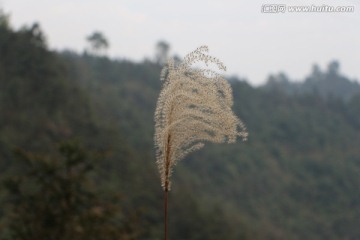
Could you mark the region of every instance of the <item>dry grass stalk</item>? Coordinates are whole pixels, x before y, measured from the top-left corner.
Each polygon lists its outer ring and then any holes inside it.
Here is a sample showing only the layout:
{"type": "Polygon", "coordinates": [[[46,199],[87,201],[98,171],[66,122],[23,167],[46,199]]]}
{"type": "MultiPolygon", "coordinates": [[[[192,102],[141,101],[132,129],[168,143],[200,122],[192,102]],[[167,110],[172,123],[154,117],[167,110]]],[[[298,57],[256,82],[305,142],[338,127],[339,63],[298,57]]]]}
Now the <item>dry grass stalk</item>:
{"type": "Polygon", "coordinates": [[[245,125],[232,111],[233,102],[232,91],[230,85],[222,76],[210,69],[201,69],[191,67],[195,63],[203,62],[207,65],[214,64],[218,69],[226,71],[226,67],[217,59],[206,54],[209,49],[205,46],[201,46],[186,56],[183,62],[176,65],[171,59],[162,71],[161,78],[163,85],[157,104],[155,115],[155,142],[157,162],[161,177],[162,186],[165,191],[169,191],[171,187],[171,183],[170,178],[174,167],[176,163],[190,153],[203,147],[205,141],[220,143],[226,142],[231,143],[236,141],[237,137],[241,137],[245,141],[248,135],[245,125]]]}

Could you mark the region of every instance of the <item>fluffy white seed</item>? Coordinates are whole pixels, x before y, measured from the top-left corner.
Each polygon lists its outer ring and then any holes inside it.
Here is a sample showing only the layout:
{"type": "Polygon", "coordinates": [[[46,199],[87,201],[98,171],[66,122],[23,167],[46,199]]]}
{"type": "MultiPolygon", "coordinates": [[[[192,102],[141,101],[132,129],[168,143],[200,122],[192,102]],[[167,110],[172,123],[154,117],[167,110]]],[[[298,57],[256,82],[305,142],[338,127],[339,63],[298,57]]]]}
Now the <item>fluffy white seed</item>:
{"type": "Polygon", "coordinates": [[[248,135],[245,125],[232,111],[233,100],[231,87],[227,81],[219,74],[209,69],[198,69],[192,68],[193,63],[203,62],[207,65],[211,63],[215,64],[220,70],[226,70],[224,64],[219,60],[206,54],[208,51],[208,46],[201,46],[186,56],[183,62],[175,66],[173,59],[169,61],[162,71],[161,76],[163,83],[162,89],[159,96],[155,113],[155,134],[154,139],[155,143],[157,163],[161,177],[162,186],[166,192],[170,190],[171,184],[170,178],[174,165],[188,154],[203,147],[205,141],[220,143],[227,142],[231,143],[236,141],[237,137],[241,137],[245,141],[248,135]]]}

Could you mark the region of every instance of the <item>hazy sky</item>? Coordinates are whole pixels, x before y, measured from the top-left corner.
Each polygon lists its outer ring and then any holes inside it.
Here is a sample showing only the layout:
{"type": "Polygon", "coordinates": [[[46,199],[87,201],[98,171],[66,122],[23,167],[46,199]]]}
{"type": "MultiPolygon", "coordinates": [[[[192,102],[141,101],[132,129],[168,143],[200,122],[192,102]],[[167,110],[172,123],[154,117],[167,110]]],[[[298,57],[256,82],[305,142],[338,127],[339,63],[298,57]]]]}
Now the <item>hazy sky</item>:
{"type": "Polygon", "coordinates": [[[125,58],[139,61],[146,57],[152,58],[154,54],[154,46],[158,40],[164,40],[170,43],[172,54],[183,56],[197,47],[204,44],[209,46],[211,54],[221,59],[228,68],[228,73],[247,78],[253,84],[263,83],[269,74],[283,71],[292,79],[299,80],[309,73],[313,63],[318,63],[324,70],[330,60],[337,59],[341,64],[341,71],[352,79],[360,79],[360,0],[315,0],[311,1],[293,0],[270,1],[266,0],[251,0],[247,1],[235,0],[183,0],[179,1],[165,0],[26,0],[0,0],[0,5],[11,17],[12,26],[16,28],[37,21],[45,32],[50,47],[54,49],[70,48],[82,52],[86,45],[85,37],[95,30],[101,30],[111,43],[108,54],[113,57],[125,58]],[[355,6],[353,13],[279,13],[261,13],[261,7],[265,4],[308,5],[355,6]]]}

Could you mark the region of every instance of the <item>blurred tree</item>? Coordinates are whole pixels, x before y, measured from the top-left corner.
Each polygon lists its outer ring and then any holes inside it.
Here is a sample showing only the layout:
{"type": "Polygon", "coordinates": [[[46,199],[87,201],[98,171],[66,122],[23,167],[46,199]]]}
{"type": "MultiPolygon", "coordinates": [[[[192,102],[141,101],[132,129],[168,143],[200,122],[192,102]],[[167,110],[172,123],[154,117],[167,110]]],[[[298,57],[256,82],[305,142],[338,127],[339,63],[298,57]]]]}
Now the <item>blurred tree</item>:
{"type": "Polygon", "coordinates": [[[0,7],[0,27],[8,29],[9,27],[9,15],[7,15],[0,7]]]}
{"type": "Polygon", "coordinates": [[[317,64],[313,64],[311,72],[311,76],[312,76],[316,77],[321,75],[322,73],[319,65],[317,64]]]}
{"type": "Polygon", "coordinates": [[[26,27],[24,27],[23,26],[22,31],[27,34],[30,40],[30,43],[34,45],[35,46],[45,48],[46,46],[46,38],[39,24],[38,23],[34,23],[30,28],[26,27]]]}
{"type": "Polygon", "coordinates": [[[94,32],[86,38],[90,45],[90,52],[96,55],[100,55],[101,54],[109,48],[109,43],[105,36],[101,32],[97,31],[94,32]]]}
{"type": "Polygon", "coordinates": [[[168,58],[168,54],[169,52],[170,46],[167,42],[163,41],[159,41],[156,45],[156,50],[155,59],[156,63],[162,65],[166,63],[168,58]]]}
{"type": "Polygon", "coordinates": [[[331,75],[338,75],[339,69],[340,69],[340,65],[338,61],[334,60],[335,61],[331,61],[328,65],[328,73],[331,75]]]}
{"type": "Polygon", "coordinates": [[[137,237],[134,225],[136,217],[130,219],[124,216],[118,205],[112,202],[119,203],[119,197],[115,195],[109,196],[94,189],[94,185],[90,180],[89,175],[95,167],[95,163],[84,150],[75,143],[68,142],[60,145],[59,150],[61,157],[56,159],[25,152],[21,150],[16,151],[17,159],[19,160],[18,173],[8,178],[4,182],[7,193],[7,203],[10,207],[6,215],[7,229],[6,238],[17,240],[35,240],[44,239],[59,240],[124,239],[129,240],[137,237]]]}

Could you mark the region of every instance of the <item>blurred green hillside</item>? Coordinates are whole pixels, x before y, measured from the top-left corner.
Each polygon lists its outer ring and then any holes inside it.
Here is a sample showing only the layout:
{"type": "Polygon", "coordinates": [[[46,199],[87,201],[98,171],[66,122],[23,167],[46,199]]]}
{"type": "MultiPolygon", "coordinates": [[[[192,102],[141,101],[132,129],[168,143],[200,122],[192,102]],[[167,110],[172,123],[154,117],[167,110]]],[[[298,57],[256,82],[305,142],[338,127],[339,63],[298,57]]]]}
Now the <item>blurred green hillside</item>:
{"type": "MultiPolygon", "coordinates": [[[[173,188],[170,194],[169,227],[170,240],[208,240],[233,239],[270,240],[336,239],[353,240],[360,239],[360,93],[358,84],[339,74],[336,64],[321,73],[313,72],[305,82],[294,84],[279,76],[271,78],[265,86],[255,88],[243,80],[233,78],[229,80],[233,88],[235,112],[246,124],[250,134],[248,141],[229,145],[209,145],[180,163],[175,170],[173,188]]],[[[156,167],[153,146],[153,115],[160,88],[160,64],[149,60],[138,62],[112,59],[87,53],[81,54],[69,51],[55,52],[48,49],[43,33],[37,24],[16,31],[10,28],[5,17],[1,15],[0,24],[0,175],[3,180],[12,179],[26,172],[24,165],[18,161],[14,150],[25,152],[25,161],[33,161],[35,153],[41,159],[60,159],[57,147],[60,142],[75,140],[81,144],[90,156],[98,152],[103,153],[89,175],[91,192],[97,192],[99,197],[120,194],[120,200],[106,197],[107,204],[118,204],[122,220],[111,223],[129,235],[121,239],[162,239],[162,191],[156,167]],[[133,213],[138,217],[133,221],[133,213]]],[[[0,212],[0,239],[32,239],[11,237],[11,211],[3,203],[0,212]]],[[[0,191],[1,201],[7,201],[12,196],[3,184],[0,191]]],[[[36,184],[46,184],[47,178],[41,178],[36,184]]],[[[83,181],[76,178],[70,181],[83,181]]]]}

